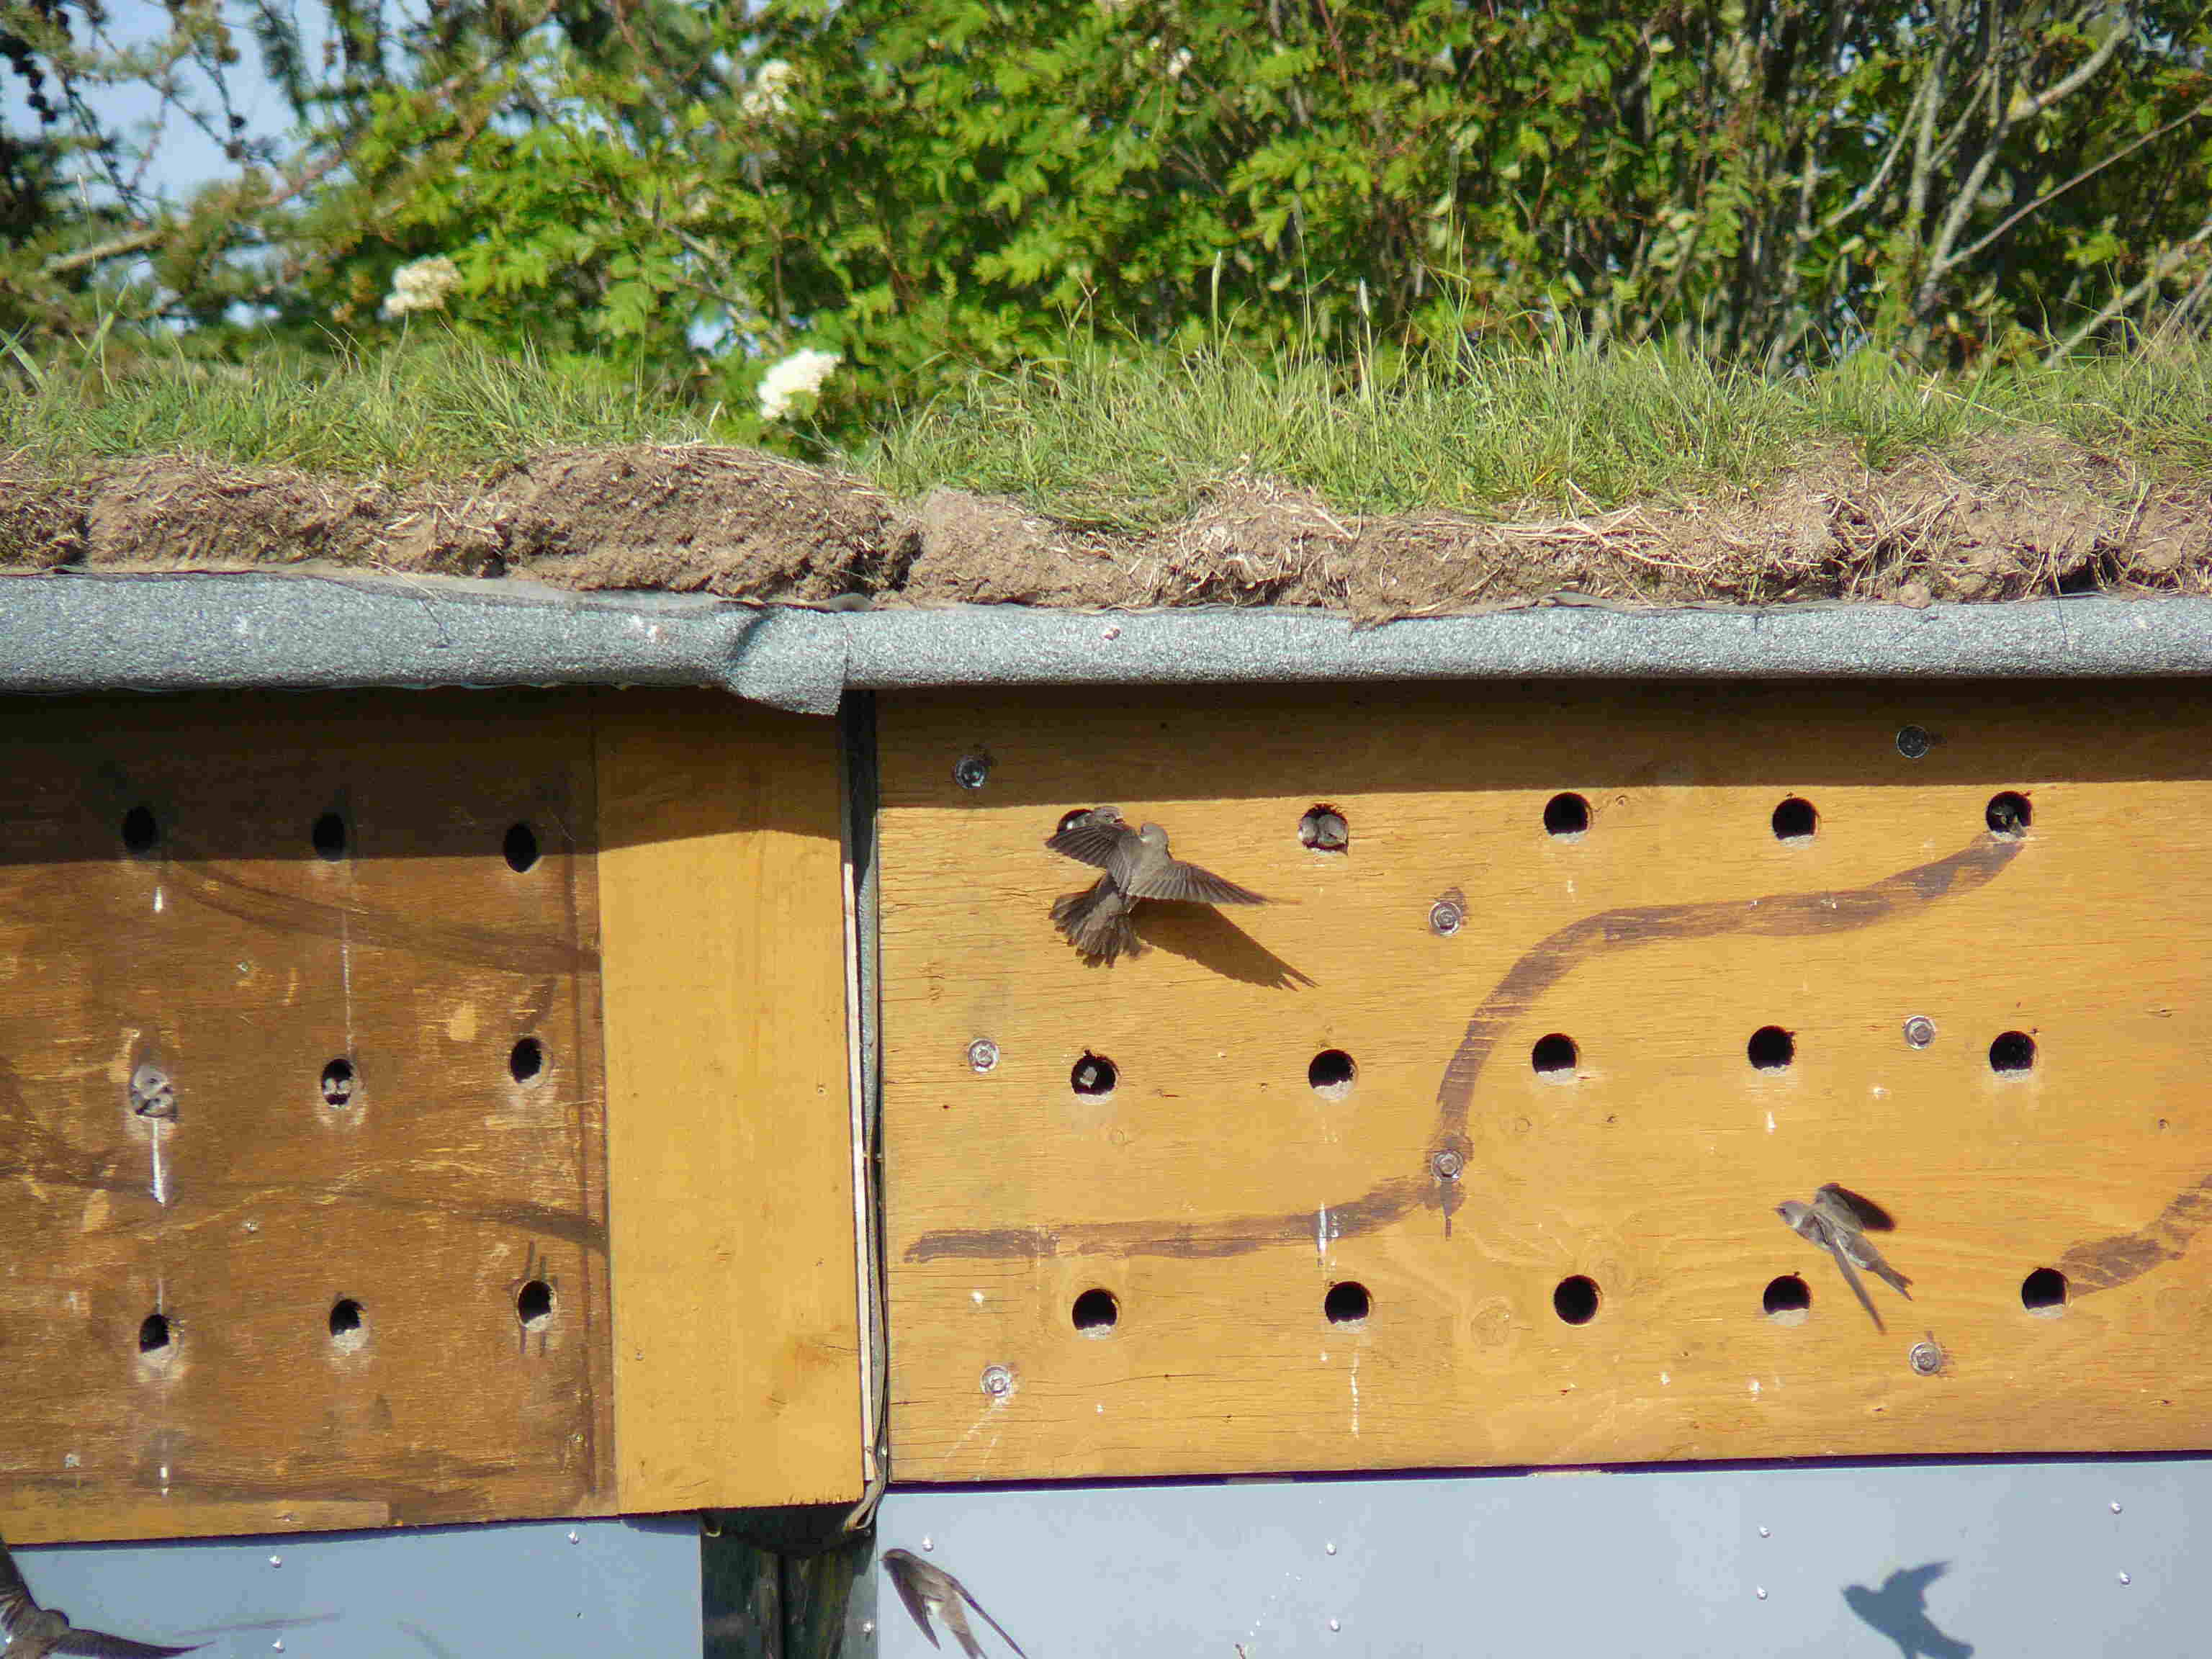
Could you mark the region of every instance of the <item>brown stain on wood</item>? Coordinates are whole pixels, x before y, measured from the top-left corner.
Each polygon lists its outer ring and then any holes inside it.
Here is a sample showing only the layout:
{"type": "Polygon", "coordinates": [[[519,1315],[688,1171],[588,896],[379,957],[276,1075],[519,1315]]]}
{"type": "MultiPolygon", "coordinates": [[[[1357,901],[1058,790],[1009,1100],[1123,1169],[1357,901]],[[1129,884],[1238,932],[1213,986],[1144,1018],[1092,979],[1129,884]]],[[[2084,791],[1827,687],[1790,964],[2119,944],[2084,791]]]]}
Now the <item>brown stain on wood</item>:
{"type": "Polygon", "coordinates": [[[2172,1449],[2212,1434],[2212,1386],[2188,1358],[2212,1339],[2212,1130],[2193,1057],[2212,1042],[2199,923],[2212,908],[2212,686],[1557,686],[884,696],[884,1156],[896,1474],[922,1481],[1765,1457],[2172,1449]],[[1074,872],[1041,846],[1066,811],[1105,800],[1168,827],[1178,854],[1285,902],[1235,916],[1256,948],[1313,982],[1266,986],[1169,950],[1088,970],[1051,930],[1047,912],[1074,872]],[[1914,1284],[1882,1335],[1773,1206],[1832,1179],[1878,1197],[1897,1220],[1882,1249],[1914,1284]],[[1351,852],[1327,859],[1297,844],[1298,815],[1325,799],[1350,819],[1351,852]],[[2078,1292],[2057,1318],[2022,1308],[2023,1275],[2057,1266],[2078,1292]],[[1811,1286],[1808,1317],[1786,1327],[1762,1315],[1762,1286],[1789,1273],[1811,1286]],[[1325,1049],[1353,1055],[1358,1078],[1341,1099],[1308,1088],[1307,1061],[1325,1049]],[[2035,815],[2026,836],[1988,834],[1984,810],[2000,791],[2025,794],[2035,815]],[[1589,803],[1589,830],[1573,842],[1545,834],[1546,802],[1571,790],[1589,803]],[[1745,1044],[1768,1024],[1795,1033],[1794,1063],[1761,1071],[1745,1044]],[[1565,1324],[1552,1294],[1576,1275],[1599,1286],[1596,1317],[1565,1324]],[[1078,1332],[1070,1310],[1092,1288],[1120,1304],[1110,1336],[1078,1332]],[[2008,1030],[2034,1036],[2033,1071],[1998,1075],[1989,1047],[2008,1030]],[[1818,834],[1785,843],[1768,819],[1792,795],[1818,809],[1818,834]],[[1348,1279],[1371,1293],[1364,1322],[1331,1323],[1323,1293],[1348,1279]],[[1078,1096],[1070,1072],[1086,1053],[1115,1063],[1109,1096],[1078,1096]],[[1904,1352],[1930,1331],[1954,1360],[1936,1380],[1914,1376],[1904,1352]],[[985,789],[957,789],[951,763],[979,745],[995,757],[985,789]],[[1941,747],[1910,762],[1893,745],[1907,723],[1944,732],[1941,747]],[[1531,1048],[1558,1033],[1578,1049],[1568,1071],[1539,1069],[1531,1048]],[[1428,926],[1438,895],[1458,892],[1465,917],[1449,938],[1428,926]],[[1449,1146],[1466,1168],[1442,1184],[1426,1161],[1449,1146]],[[1939,1029],[1924,1050],[1903,1040],[1912,1014],[1939,1029]],[[999,1047],[988,1074],[966,1062],[978,1036],[999,1047]],[[988,1365],[1015,1375],[1009,1395],[978,1388],[988,1365]]]}
{"type": "MultiPolygon", "coordinates": [[[[1605,955],[1662,939],[1717,939],[1733,934],[1787,937],[1849,931],[1890,918],[1904,902],[1928,902],[1982,885],[2008,865],[2023,843],[1990,838],[1935,863],[1914,867],[1858,891],[1767,895],[1746,902],[1627,908],[1593,915],[1553,933],[1519,959],[1474,1013],[1438,1087],[1439,1119],[1431,1147],[1461,1151],[1474,1089],[1501,1032],[1569,971],[1605,955]]],[[[1310,1237],[1313,1211],[1303,1208],[1286,1214],[1243,1216],[1205,1226],[1151,1221],[1049,1230],[953,1230],[925,1235],[908,1248],[906,1260],[1016,1258],[1074,1252],[1201,1258],[1232,1255],[1310,1237]]],[[[1355,1198],[1326,1205],[1334,1238],[1352,1237],[1395,1224],[1421,1206],[1454,1210],[1457,1182],[1412,1179],[1385,1182],[1355,1198]]]]}

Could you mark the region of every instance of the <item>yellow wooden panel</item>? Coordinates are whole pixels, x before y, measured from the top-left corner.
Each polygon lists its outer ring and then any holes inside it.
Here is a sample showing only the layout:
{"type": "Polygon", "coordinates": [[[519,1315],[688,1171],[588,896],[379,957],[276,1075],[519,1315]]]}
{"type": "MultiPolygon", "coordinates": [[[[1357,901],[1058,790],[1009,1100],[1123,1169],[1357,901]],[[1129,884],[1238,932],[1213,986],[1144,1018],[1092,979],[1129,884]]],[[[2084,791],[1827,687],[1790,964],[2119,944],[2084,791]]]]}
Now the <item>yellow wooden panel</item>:
{"type": "Polygon", "coordinates": [[[925,1480],[1875,1454],[2196,1447],[2212,1438],[2212,1119],[2203,1093],[2212,860],[2212,687],[1896,684],[1618,689],[1510,686],[886,697],[881,701],[886,1171],[895,1476],[925,1480]],[[1048,904],[1091,875],[1041,845],[1068,809],[1109,802],[1170,829],[1177,854],[1285,902],[1231,913],[1154,907],[1139,922],[1156,949],[1110,967],[1085,966],[1051,929],[1048,904]],[[1883,1242],[1915,1299],[1875,1286],[1885,1334],[1772,1207],[1832,1179],[1881,1201],[1899,1223],[1883,1242]],[[1297,823],[1322,803],[1349,818],[1348,852],[1307,851],[1297,823]],[[1810,1312],[1792,1323],[1765,1311],[1769,1283],[1794,1275],[1810,1290],[1810,1312]],[[2023,1279],[2045,1267],[2071,1280],[2057,1316],[2023,1307],[2023,1279]],[[1341,1099],[1310,1087],[1310,1062],[1335,1049],[1358,1066],[1341,1099]],[[2010,790],[2032,805],[2023,837],[1992,835],[1987,804],[2010,790]],[[1547,803],[1572,792],[1591,810],[1579,837],[1547,832],[1547,803]],[[2037,1046],[2024,1075],[1992,1070],[1992,1041],[2017,1030],[2037,1046]],[[1094,1288],[1116,1299],[1110,1333],[1079,1332],[1073,1305],[1094,1288]],[[1576,1276],[1595,1283],[1596,1316],[1565,1323],[1554,1294],[1576,1276]],[[1792,1033],[1787,1067],[1755,1067],[1747,1045],[1766,1026],[1792,1033]],[[1364,1322],[1332,1322],[1326,1297],[1349,1281],[1372,1299],[1364,1322]],[[1079,1095],[1071,1073],[1089,1054],[1114,1062],[1111,1094],[1079,1095]],[[1794,797],[1818,814],[1810,838],[1778,838],[1772,815],[1794,797]],[[1567,1072],[1540,1073],[1534,1047],[1554,1035],[1577,1045],[1567,1072]],[[1463,902],[1466,925],[1443,936],[1429,924],[1443,899],[1463,902]],[[1947,1364],[1917,1376],[1907,1351],[1932,1338],[1947,1364]],[[1898,751],[1908,722],[1937,739],[1923,759],[1898,751]],[[954,781],[967,755],[988,757],[981,789],[954,781]],[[999,1045],[995,1068],[970,1066],[975,1038],[999,1045]],[[1937,1028],[1923,1049],[1903,1036],[1914,1015],[1937,1028]]]}
{"type": "Polygon", "coordinates": [[[592,752],[575,697],[458,694],[16,702],[0,758],[0,1530],[21,1541],[595,1512],[612,1501],[592,752]]]}
{"type": "Polygon", "coordinates": [[[780,714],[714,693],[629,691],[604,696],[599,714],[600,908],[605,936],[619,1494],[626,1511],[854,1500],[860,1494],[862,1448],[850,1111],[848,1084],[838,741],[834,721],[780,714]]]}

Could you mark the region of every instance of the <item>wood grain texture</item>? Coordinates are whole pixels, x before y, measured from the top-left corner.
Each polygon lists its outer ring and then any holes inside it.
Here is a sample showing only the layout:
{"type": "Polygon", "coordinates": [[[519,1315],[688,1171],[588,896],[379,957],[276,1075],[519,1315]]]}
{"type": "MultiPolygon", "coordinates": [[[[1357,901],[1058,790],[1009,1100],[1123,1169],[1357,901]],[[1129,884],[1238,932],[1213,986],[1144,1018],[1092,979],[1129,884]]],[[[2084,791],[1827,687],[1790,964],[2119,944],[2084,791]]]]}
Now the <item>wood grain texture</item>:
{"type": "Polygon", "coordinates": [[[616,1411],[622,1505],[629,1511],[847,1501],[859,1498],[863,1443],[846,1024],[838,741],[833,721],[780,714],[711,692],[607,694],[600,707],[601,908],[605,932],[617,1334],[616,1411]]]}
{"type": "Polygon", "coordinates": [[[612,1502],[592,758],[580,699],[526,693],[362,696],[217,696],[15,704],[0,763],[0,1529],[16,1542],[600,1512],[612,1502]],[[131,1083],[149,1065],[173,1080],[173,1121],[135,1111],[131,1083]],[[526,871],[509,867],[506,836],[527,823],[540,854],[526,871]],[[526,1328],[517,1296],[532,1281],[548,1287],[550,1309],[526,1328]],[[353,1067],[351,1095],[332,1104],[323,1082],[332,1060],[353,1067]],[[359,1328],[334,1335],[331,1317],[341,1301],[358,1305],[359,1328]],[[514,1075],[515,1044],[538,1044],[535,1074],[514,1075]],[[167,1321],[167,1345],[142,1348],[153,1315],[167,1321]]]}
{"type": "Polygon", "coordinates": [[[882,698],[886,1190],[895,1476],[924,1481],[1729,1458],[2192,1447],[2212,1434],[2212,1122],[2202,1087],[2212,884],[2212,687],[2009,684],[1984,686],[1471,687],[882,698]],[[1063,812],[1107,802],[1169,829],[1177,854],[1285,902],[1228,913],[1147,906],[1138,925],[1154,949],[1110,968],[1085,966],[1050,927],[1048,905],[1094,873],[1043,850],[1063,812]],[[1879,1200],[1898,1220],[1881,1242],[1915,1299],[1874,1285],[1885,1334],[1772,1207],[1832,1179],[1879,1200]],[[1348,853],[1304,849],[1297,821],[1318,803],[1348,817],[1348,853]],[[2064,1272],[2073,1294],[2055,1317],[2023,1308],[2022,1279],[2039,1267],[2064,1272]],[[1358,1066],[1342,1099],[1309,1086],[1309,1062],[1338,1048],[1358,1066]],[[1984,810],[2004,790],[2032,803],[2025,836],[1993,836],[1984,810]],[[1547,834],[1546,803],[1572,791],[1593,812],[1578,838],[1547,834]],[[1801,1322],[1768,1317],[1765,1287],[1795,1275],[1811,1292],[1801,1322]],[[1110,1334],[1077,1332],[1072,1305],[1096,1288],[1119,1304],[1110,1334]],[[1997,1075],[1990,1045],[2008,1030],[2033,1036],[2033,1069],[1997,1075]],[[1554,1291],[1577,1275],[1598,1287],[1595,1318],[1565,1323],[1554,1291]],[[1760,1070],[1747,1046],[1767,1025],[1792,1033],[1792,1063],[1760,1070]],[[1110,1096],[1079,1096],[1070,1073],[1088,1053],[1118,1068],[1110,1096]],[[1810,839],[1778,840],[1771,817],[1792,796],[1819,814],[1810,839]],[[1372,1297],[1364,1322],[1332,1323],[1324,1298],[1348,1281],[1372,1297]],[[1577,1045],[1571,1071],[1540,1075],[1534,1046],[1556,1034],[1577,1045]],[[992,758],[985,787],[960,789],[953,763],[979,750],[992,758]],[[1939,1376],[1915,1376],[1906,1352],[1931,1336],[1947,1356],[1939,1376]],[[1939,739],[1925,759],[1901,757],[1894,738],[1910,722],[1939,739]],[[1428,922],[1443,898],[1464,902],[1466,925],[1441,937],[1428,922]],[[968,1064],[975,1037],[1000,1045],[994,1070],[968,1064]],[[1915,1014],[1938,1028],[1923,1050],[1901,1034],[1915,1014]],[[1465,1160],[1456,1182],[1432,1173],[1443,1150],[1465,1160]]]}

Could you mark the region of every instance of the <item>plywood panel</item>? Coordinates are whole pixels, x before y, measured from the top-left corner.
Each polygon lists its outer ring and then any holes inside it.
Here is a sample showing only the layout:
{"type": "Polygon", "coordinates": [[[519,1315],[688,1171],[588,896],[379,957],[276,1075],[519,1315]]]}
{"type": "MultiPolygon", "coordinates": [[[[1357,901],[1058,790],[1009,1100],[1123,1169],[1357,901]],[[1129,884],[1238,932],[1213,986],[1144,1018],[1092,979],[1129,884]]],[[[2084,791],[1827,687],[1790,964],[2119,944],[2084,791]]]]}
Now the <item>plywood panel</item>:
{"type": "Polygon", "coordinates": [[[885,697],[882,702],[887,1191],[895,1475],[921,1480],[2203,1445],[2212,1434],[2212,1121],[2202,1097],[2212,887],[2212,689],[2011,685],[1621,689],[1522,687],[885,697]],[[1139,924],[1156,948],[1110,967],[1085,966],[1050,927],[1048,904],[1091,875],[1042,847],[1066,810],[1109,802],[1170,829],[1178,854],[1285,902],[1231,914],[1157,908],[1139,924]],[[1916,1299],[1877,1287],[1883,1333],[1771,1207],[1832,1179],[1879,1200],[1898,1218],[1884,1244],[1916,1299]],[[1350,819],[1347,853],[1302,848],[1299,814],[1324,803],[1350,819]],[[2038,1267],[2064,1273],[2071,1297],[2055,1315],[2023,1307],[2022,1280],[2038,1267]],[[1309,1062],[1336,1048],[1358,1066],[1341,1099],[1309,1086],[1309,1062]],[[1992,835],[1987,803],[2010,790],[2032,804],[2025,836],[1992,835]],[[1579,837],[1547,833],[1547,802],[1571,791],[1592,813],[1579,837]],[[1117,1300],[1111,1334],[1079,1333],[1071,1310],[1093,1288],[1117,1300]],[[1796,1276],[1811,1296],[1796,1323],[1765,1312],[1769,1283],[1796,1276]],[[2011,1030],[2033,1036],[2033,1067],[1998,1075],[1990,1044],[2011,1030]],[[1790,1065],[1760,1070],[1747,1045],[1764,1026],[1793,1034],[1790,1065]],[[1577,1276],[1597,1287],[1594,1319],[1563,1322],[1554,1292],[1577,1276]],[[1088,1053],[1115,1065],[1110,1095],[1078,1095],[1070,1073],[1088,1053]],[[1771,815],[1793,797],[1818,813],[1810,838],[1778,839],[1771,815]],[[1371,1297],[1364,1322],[1331,1322],[1325,1298],[1349,1281],[1371,1297]],[[1534,1049],[1548,1035],[1577,1045],[1566,1072],[1539,1073],[1534,1049]],[[1907,1351],[1931,1339],[1946,1356],[1938,1375],[1915,1374],[1907,1351]],[[1934,734],[1924,758],[1898,752],[1907,723],[1934,734]],[[955,782],[962,757],[988,757],[982,788],[955,782]],[[1430,927],[1444,900],[1464,907],[1456,933],[1430,927]],[[1911,1016],[1935,1023],[1927,1048],[1904,1039],[1911,1016]],[[970,1066],[975,1038],[998,1045],[993,1070],[970,1066]]]}
{"type": "Polygon", "coordinates": [[[860,1496],[862,1447],[836,734],[834,721],[779,714],[712,693],[609,693],[600,709],[601,905],[605,920],[617,1307],[617,1418],[622,1504],[629,1510],[847,1501],[860,1496]]]}
{"type": "Polygon", "coordinates": [[[593,1512],[611,1504],[603,1127],[592,751],[576,697],[460,694],[17,703],[0,762],[0,1528],[17,1541],[593,1512]],[[167,1102],[132,1087],[165,1076],[167,1102]]]}

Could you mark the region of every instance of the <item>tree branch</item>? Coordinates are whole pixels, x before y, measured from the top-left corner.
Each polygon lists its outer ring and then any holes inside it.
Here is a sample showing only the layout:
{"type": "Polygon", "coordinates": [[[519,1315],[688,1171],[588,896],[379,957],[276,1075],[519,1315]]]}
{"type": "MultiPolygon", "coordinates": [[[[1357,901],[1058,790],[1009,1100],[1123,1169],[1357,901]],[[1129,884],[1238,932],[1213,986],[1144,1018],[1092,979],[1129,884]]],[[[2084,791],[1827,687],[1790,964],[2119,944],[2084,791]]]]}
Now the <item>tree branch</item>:
{"type": "Polygon", "coordinates": [[[2185,261],[2191,251],[2212,241],[2212,216],[2208,216],[2191,236],[2169,248],[2153,260],[2142,279],[2114,298],[2087,322],[2045,355],[2045,365],[2053,365],[2069,356],[2094,333],[2148,296],[2164,279],[2185,261]]]}
{"type": "Polygon", "coordinates": [[[2112,165],[2197,118],[2212,112],[2212,99],[2208,99],[2192,109],[2102,160],[2009,215],[1990,231],[1951,256],[1947,265],[1961,264],[1999,239],[2017,222],[2112,165]]]}

